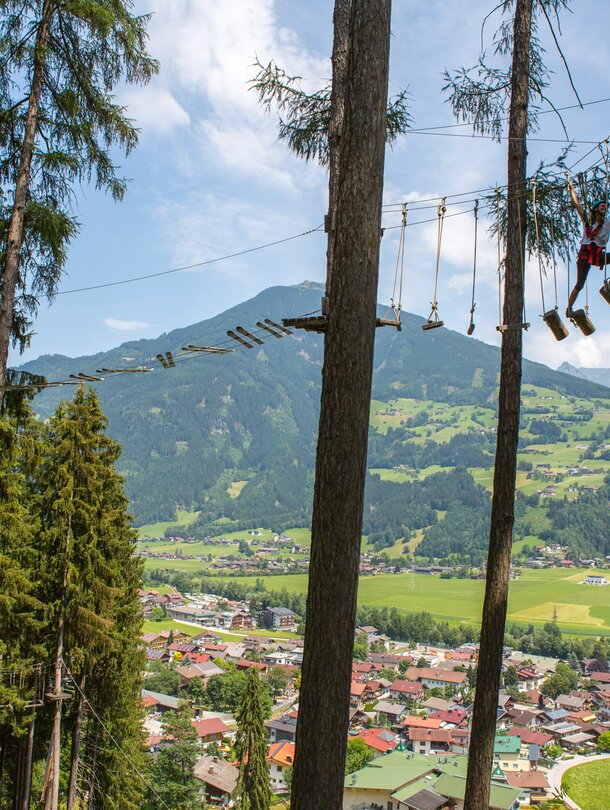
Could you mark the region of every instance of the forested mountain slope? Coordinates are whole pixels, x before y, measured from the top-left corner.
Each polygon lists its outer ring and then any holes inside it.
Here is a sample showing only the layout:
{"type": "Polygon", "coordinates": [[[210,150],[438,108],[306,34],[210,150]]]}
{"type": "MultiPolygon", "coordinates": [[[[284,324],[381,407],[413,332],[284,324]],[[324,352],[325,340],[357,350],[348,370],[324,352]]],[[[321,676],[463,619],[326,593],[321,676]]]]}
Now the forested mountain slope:
{"type": "MultiPolygon", "coordinates": [[[[226,331],[239,325],[253,330],[257,321],[300,315],[319,308],[320,286],[306,283],[296,287],[273,287],[213,318],[149,340],[127,342],[113,350],[90,357],[44,356],[24,367],[54,380],[95,369],[144,363],[156,366],[153,373],[111,377],[96,387],[109,422],[109,431],[125,448],[120,463],[137,524],[174,519],[177,507],[201,511],[197,534],[221,516],[274,528],[309,524],[324,338],[299,331],[281,340],[264,335],[265,344],[250,350],[242,347],[227,355],[199,356],[165,371],[153,358],[158,352],[175,351],[187,344],[208,345],[227,340],[226,331]]],[[[378,329],[375,362],[373,424],[369,466],[390,471],[401,464],[413,468],[440,466],[489,467],[494,454],[493,425],[499,357],[498,349],[445,328],[423,333],[421,317],[403,313],[403,330],[378,329]],[[444,416],[414,404],[419,402],[437,404],[444,416]],[[440,419],[455,426],[448,431],[437,427],[440,419]],[[411,412],[403,401],[412,403],[411,412]]],[[[523,381],[560,396],[610,402],[609,388],[525,360],[523,381]]],[[[406,481],[383,481],[375,475],[369,487],[367,529],[374,532],[382,519],[396,525],[405,524],[405,516],[394,514],[404,508],[406,481]]],[[[46,417],[69,389],[60,389],[38,395],[34,407],[46,417]]],[[[429,513],[406,521],[417,530],[430,517],[429,513]]],[[[478,531],[482,519],[476,518],[476,528],[468,523],[464,531],[478,531]]],[[[463,496],[477,499],[467,487],[463,496]]]]}

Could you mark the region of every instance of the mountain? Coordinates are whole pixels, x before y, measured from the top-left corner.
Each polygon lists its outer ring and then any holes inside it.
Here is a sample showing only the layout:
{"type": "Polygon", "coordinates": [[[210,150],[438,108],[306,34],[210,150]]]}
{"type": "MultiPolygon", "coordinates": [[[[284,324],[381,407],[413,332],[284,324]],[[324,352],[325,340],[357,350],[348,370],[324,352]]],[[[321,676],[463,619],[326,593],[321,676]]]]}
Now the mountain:
{"type": "MultiPolygon", "coordinates": [[[[124,451],[120,462],[137,525],[160,520],[175,520],[177,508],[201,511],[197,530],[206,532],[212,522],[226,517],[241,524],[277,528],[309,524],[323,353],[323,336],[294,330],[292,336],[281,339],[257,331],[264,343],[248,349],[227,338],[227,330],[240,326],[256,331],[256,322],[269,318],[276,322],[319,309],[321,291],[318,285],[307,283],[292,287],[273,287],[211,319],[176,330],[152,340],[130,341],[108,352],[86,357],[43,356],[22,367],[53,380],[66,380],[69,374],[140,364],[155,368],[151,373],[114,375],[97,385],[103,408],[109,419],[109,433],[121,443],[124,451]],[[154,357],[161,352],[179,352],[181,346],[228,343],[236,350],[226,355],[197,355],[166,370],[154,357]]],[[[477,427],[482,414],[495,412],[499,349],[443,328],[423,333],[423,318],[403,312],[403,331],[387,328],[377,329],[373,397],[381,403],[408,398],[443,403],[444,409],[469,406],[473,421],[464,432],[452,432],[450,441],[441,445],[436,439],[408,441],[412,418],[397,420],[371,432],[370,467],[391,469],[401,464],[426,468],[430,464],[489,468],[493,458],[494,432],[477,427]]],[[[610,402],[609,388],[524,360],[524,383],[569,397],[610,402]]],[[[404,494],[375,478],[377,484],[369,486],[369,531],[380,530],[384,511],[376,508],[379,498],[387,504],[387,523],[418,529],[430,518],[430,508],[408,521],[396,513],[404,506],[404,494]]],[[[42,416],[48,416],[70,389],[51,389],[37,396],[34,406],[42,416]]],[[[472,496],[458,486],[463,500],[472,496]]],[[[445,510],[438,498],[433,510],[445,510]]],[[[420,426],[428,418],[417,413],[420,426]]]]}
{"type": "Polygon", "coordinates": [[[610,368],[595,368],[577,367],[565,362],[558,368],[558,372],[568,374],[600,384],[610,388],[610,368]]]}

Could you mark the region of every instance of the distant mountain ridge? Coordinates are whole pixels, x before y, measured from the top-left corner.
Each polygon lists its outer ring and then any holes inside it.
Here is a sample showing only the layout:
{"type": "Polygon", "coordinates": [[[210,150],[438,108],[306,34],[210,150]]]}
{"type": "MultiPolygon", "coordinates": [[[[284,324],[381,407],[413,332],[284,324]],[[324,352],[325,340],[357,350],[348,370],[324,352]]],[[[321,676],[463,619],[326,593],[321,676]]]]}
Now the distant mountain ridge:
{"type": "MultiPolygon", "coordinates": [[[[305,525],[309,523],[323,353],[323,337],[317,334],[297,331],[281,340],[261,334],[264,344],[249,350],[235,343],[236,351],[226,355],[199,356],[165,371],[156,360],[153,373],[112,376],[96,387],[109,422],[109,431],[124,447],[119,467],[124,476],[137,524],[174,519],[176,507],[202,510],[207,521],[224,516],[258,525],[305,525]]],[[[377,330],[373,398],[386,402],[400,397],[433,400],[454,405],[495,405],[499,363],[498,348],[443,328],[429,332],[421,331],[422,318],[403,312],[403,331],[386,328],[377,330]]],[[[159,352],[176,351],[187,344],[210,345],[227,340],[227,330],[240,325],[250,330],[267,317],[279,323],[283,317],[294,317],[320,308],[320,286],[307,282],[293,287],[274,286],[210,319],[148,340],[131,341],[109,351],[78,359],[49,354],[22,366],[53,380],[104,367],[118,367],[151,361],[159,352]]],[[[592,381],[552,370],[540,364],[524,361],[524,381],[582,398],[610,399],[610,390],[592,381]]],[[[37,396],[34,406],[43,417],[51,413],[67,391],[54,389],[37,396]]]]}
{"type": "Polygon", "coordinates": [[[567,362],[563,362],[558,368],[558,372],[572,375],[610,388],[610,368],[598,368],[576,367],[567,362]]]}

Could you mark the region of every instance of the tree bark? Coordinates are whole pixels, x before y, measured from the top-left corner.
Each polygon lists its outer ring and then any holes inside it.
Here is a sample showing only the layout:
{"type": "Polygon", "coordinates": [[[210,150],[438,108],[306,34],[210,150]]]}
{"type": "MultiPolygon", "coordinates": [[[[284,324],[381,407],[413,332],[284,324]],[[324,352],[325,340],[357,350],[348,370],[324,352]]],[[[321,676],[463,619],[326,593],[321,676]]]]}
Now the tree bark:
{"type": "Polygon", "coordinates": [[[30,804],[31,780],[32,772],[34,739],[36,712],[34,709],[28,732],[27,744],[23,777],[22,784],[22,793],[20,810],[29,810],[30,804]]]}
{"type": "Polygon", "coordinates": [[[497,440],[494,474],[489,549],[476,690],[473,714],[464,810],[488,810],[497,710],[507,606],[514,519],[514,508],[521,391],[525,248],[527,153],[526,143],[531,41],[532,0],[518,0],[515,7],[508,151],[507,233],[502,341],[497,440]]]}
{"type": "Polygon", "coordinates": [[[8,363],[8,355],[11,339],[15,294],[19,277],[20,255],[23,240],[24,218],[31,173],[31,167],[46,60],[46,52],[49,36],[54,0],[45,0],[36,40],[33,74],[26,117],[24,136],[15,188],[12,211],[9,221],[6,254],[2,275],[0,294],[0,403],[3,397],[8,363]]]}
{"type": "Polygon", "coordinates": [[[47,764],[50,772],[49,787],[46,798],[45,810],[58,810],[59,794],[60,763],[61,745],[62,687],[63,642],[64,638],[64,618],[62,609],[58,624],[58,632],[56,653],[55,672],[54,712],[51,741],[52,747],[52,753],[47,764]]]}
{"type": "Polygon", "coordinates": [[[351,0],[344,117],[340,139],[336,226],[328,238],[334,241],[331,296],[325,345],[312,526],[312,542],[304,652],[291,807],[295,810],[339,810],[342,805],[362,521],[376,313],[386,119],[391,0],[351,0]]]}
{"type": "Polygon", "coordinates": [[[346,75],[350,13],[352,0],[335,0],[333,19],[334,35],[333,39],[331,107],[328,137],[329,147],[329,197],[326,230],[329,235],[327,245],[327,272],[325,298],[323,304],[323,314],[328,315],[333,265],[334,234],[336,226],[337,202],[341,133],[344,119],[346,75]]]}
{"type": "Polygon", "coordinates": [[[24,742],[23,738],[19,738],[17,742],[17,753],[15,765],[15,770],[13,778],[13,800],[12,804],[13,810],[19,810],[21,804],[22,788],[24,757],[24,742]]]}
{"type": "Polygon", "coordinates": [[[86,682],[86,671],[83,669],[80,679],[78,694],[77,705],[73,728],[72,737],[71,762],[66,810],[74,810],[75,803],[77,796],[77,787],[82,726],[85,702],[84,697],[84,690],[86,682]]]}
{"type": "MultiPolygon", "coordinates": [[[[61,722],[63,698],[62,693],[62,676],[65,621],[65,594],[67,586],[68,572],[68,561],[71,543],[71,527],[72,517],[68,514],[65,544],[65,556],[62,583],[62,595],[58,620],[58,625],[55,670],[55,685],[54,698],[55,702],[51,740],[52,754],[49,758],[45,780],[45,784],[50,784],[46,796],[45,810],[58,810],[59,796],[61,737],[61,722]]],[[[70,500],[73,501],[74,495],[73,490],[70,494],[70,500]]]]}

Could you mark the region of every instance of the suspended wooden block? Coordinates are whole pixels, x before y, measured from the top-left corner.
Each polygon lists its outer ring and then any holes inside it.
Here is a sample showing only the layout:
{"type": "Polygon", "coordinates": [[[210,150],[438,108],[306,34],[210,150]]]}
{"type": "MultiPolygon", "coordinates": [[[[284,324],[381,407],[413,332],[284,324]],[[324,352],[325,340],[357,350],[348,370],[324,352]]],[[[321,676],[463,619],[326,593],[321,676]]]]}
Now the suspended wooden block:
{"type": "Polygon", "coordinates": [[[610,279],[606,279],[603,284],[599,291],[602,296],[609,305],[610,303],[610,279]]]}
{"type": "Polygon", "coordinates": [[[250,349],[253,348],[253,344],[249,342],[243,338],[235,332],[231,330],[227,330],[227,335],[235,340],[245,347],[250,349]]]}
{"type": "Polygon", "coordinates": [[[444,326],[444,321],[440,320],[427,320],[422,326],[422,330],[426,331],[440,327],[444,326]]]}
{"type": "Polygon", "coordinates": [[[271,326],[276,328],[282,332],[286,334],[291,335],[292,333],[290,330],[279,324],[269,319],[265,319],[265,323],[271,326]]]}
{"type": "Polygon", "coordinates": [[[113,374],[122,373],[132,373],[149,372],[154,370],[147,367],[139,366],[138,367],[128,368],[105,368],[105,367],[95,370],[99,373],[113,374]]]}
{"type": "Polygon", "coordinates": [[[580,329],[585,336],[588,336],[594,333],[596,329],[584,309],[573,310],[570,318],[575,325],[580,329]]]}
{"type": "Polygon", "coordinates": [[[271,335],[278,339],[283,339],[284,335],[289,330],[284,330],[284,332],[279,332],[267,324],[257,320],[256,325],[261,329],[262,329],[271,335]]]}
{"type": "Polygon", "coordinates": [[[259,345],[263,345],[264,341],[249,332],[244,328],[240,326],[236,327],[236,331],[248,339],[255,343],[259,345]]]}
{"type": "Polygon", "coordinates": [[[568,330],[561,319],[557,310],[555,308],[544,313],[543,320],[545,322],[552,332],[557,341],[560,341],[566,338],[569,334],[568,330]]]}
{"type": "Polygon", "coordinates": [[[77,375],[71,374],[69,376],[71,379],[83,381],[92,382],[103,381],[102,377],[86,374],[81,372],[77,375]]]}
{"type": "Polygon", "coordinates": [[[467,335],[470,336],[474,333],[475,329],[475,323],[473,322],[471,322],[468,327],[467,330],[467,335]]]}
{"type": "Polygon", "coordinates": [[[181,348],[183,351],[192,352],[204,353],[217,354],[223,354],[228,353],[234,351],[233,349],[214,346],[200,346],[192,344],[189,344],[181,348]]]}

